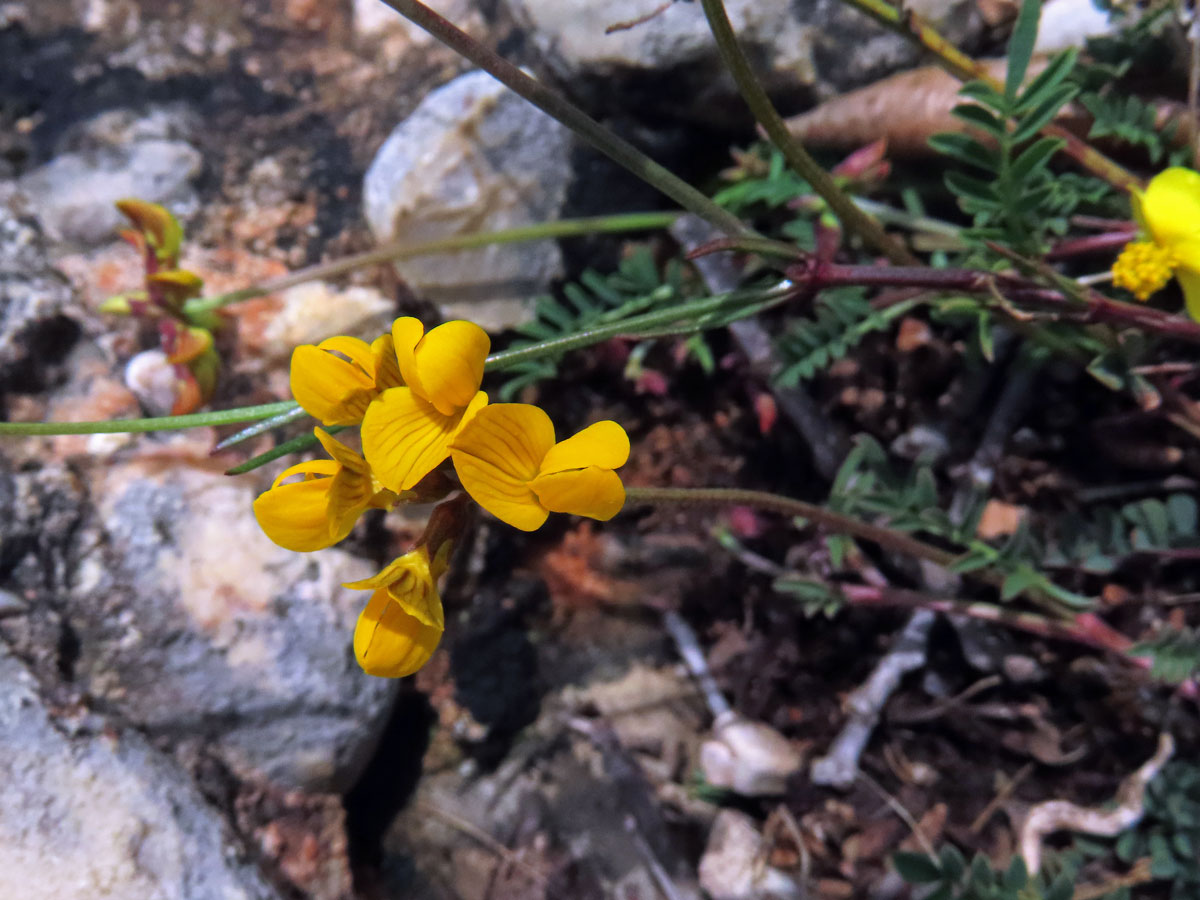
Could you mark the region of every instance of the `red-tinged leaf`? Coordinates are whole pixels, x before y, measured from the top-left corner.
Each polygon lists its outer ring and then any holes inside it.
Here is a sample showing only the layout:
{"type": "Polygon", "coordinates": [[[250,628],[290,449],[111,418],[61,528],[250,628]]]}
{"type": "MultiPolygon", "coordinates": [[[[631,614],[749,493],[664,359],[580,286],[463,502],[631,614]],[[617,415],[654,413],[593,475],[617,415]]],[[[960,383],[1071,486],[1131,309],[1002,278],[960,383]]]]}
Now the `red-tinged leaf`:
{"type": "Polygon", "coordinates": [[[868,173],[876,171],[885,158],[887,150],[887,138],[879,138],[849,154],[831,170],[832,174],[855,179],[863,179],[868,173]]]}
{"type": "Polygon", "coordinates": [[[765,436],[771,432],[778,419],[778,411],[776,402],[772,394],[763,392],[756,395],[753,402],[761,434],[765,436]]]}
{"type": "Polygon", "coordinates": [[[762,519],[753,508],[740,505],[730,507],[728,515],[729,526],[735,537],[741,540],[748,540],[760,537],[765,529],[762,519]]]}

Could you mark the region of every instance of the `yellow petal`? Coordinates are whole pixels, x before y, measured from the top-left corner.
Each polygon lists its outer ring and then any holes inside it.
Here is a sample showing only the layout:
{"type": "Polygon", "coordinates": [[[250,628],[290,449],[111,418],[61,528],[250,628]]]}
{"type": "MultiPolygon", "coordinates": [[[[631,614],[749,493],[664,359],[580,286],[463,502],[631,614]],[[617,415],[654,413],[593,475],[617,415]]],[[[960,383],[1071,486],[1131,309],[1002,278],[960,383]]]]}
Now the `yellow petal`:
{"type": "Polygon", "coordinates": [[[461,411],[453,416],[443,415],[432,405],[419,397],[408,387],[388,389],[371,403],[363,420],[361,434],[364,454],[374,474],[385,487],[397,493],[412,488],[449,455],[449,444],[462,418],[461,411]]]}
{"type": "Polygon", "coordinates": [[[291,361],[291,388],[293,396],[300,406],[327,426],[356,424],[362,419],[373,392],[373,382],[369,375],[356,366],[314,345],[301,345],[294,350],[291,361]]]}
{"type": "Polygon", "coordinates": [[[353,644],[356,658],[365,672],[373,676],[396,678],[412,674],[426,664],[438,646],[443,630],[423,623],[392,601],[385,588],[375,591],[357,622],[353,644]]]}
{"type": "Polygon", "coordinates": [[[1182,288],[1188,314],[1195,321],[1200,322],[1200,269],[1181,268],[1176,271],[1176,276],[1182,288]]]}
{"type": "Polygon", "coordinates": [[[377,391],[383,390],[404,385],[395,351],[393,338],[390,334],[381,336],[371,344],[371,352],[374,359],[374,384],[377,391]]]}
{"type": "Polygon", "coordinates": [[[394,560],[374,577],[343,585],[352,589],[386,589],[392,600],[408,613],[423,623],[440,629],[444,628],[444,613],[431,565],[427,548],[423,545],[394,560]]]}
{"type": "Polygon", "coordinates": [[[1158,244],[1173,249],[1180,244],[1200,237],[1200,173],[1182,167],[1174,167],[1165,170],[1151,180],[1141,200],[1142,213],[1149,233],[1158,244]]]}
{"type": "Polygon", "coordinates": [[[448,415],[467,406],[478,392],[482,379],[485,360],[490,349],[490,339],[483,329],[470,322],[457,320],[435,327],[420,340],[415,352],[420,385],[419,392],[442,413],[448,415]]]}
{"type": "Polygon", "coordinates": [[[398,367],[405,385],[416,390],[419,395],[424,396],[425,394],[417,367],[415,351],[424,334],[424,325],[415,317],[400,317],[393,322],[392,331],[393,345],[398,367]]]}
{"type": "Polygon", "coordinates": [[[499,519],[521,530],[532,531],[544,524],[548,514],[528,485],[536,475],[542,460],[553,445],[554,431],[552,421],[540,408],[525,404],[495,404],[479,410],[454,439],[452,446],[453,461],[462,484],[473,499],[499,519]]]}
{"type": "Polygon", "coordinates": [[[360,454],[319,427],[314,427],[314,434],[332,459],[337,462],[340,466],[363,472],[368,470],[364,459],[360,454]]]}
{"type": "Polygon", "coordinates": [[[292,466],[280,473],[274,481],[272,487],[277,487],[287,479],[296,475],[313,476],[327,476],[331,477],[336,474],[340,467],[338,463],[333,460],[317,460],[308,460],[292,466]]]}
{"type": "Polygon", "coordinates": [[[311,552],[331,546],[343,537],[332,531],[327,513],[331,478],[319,478],[274,487],[258,497],[253,504],[254,513],[261,528],[274,543],[287,549],[300,552],[311,552]]]}
{"type": "Polygon", "coordinates": [[[373,382],[375,375],[375,358],[370,345],[358,338],[347,336],[335,336],[322,341],[317,346],[324,351],[343,355],[354,365],[362,370],[373,382]]]}
{"type": "Polygon", "coordinates": [[[592,466],[609,469],[620,468],[628,459],[630,448],[629,439],[622,426],[610,419],[591,425],[554,446],[546,455],[540,467],[541,474],[548,474],[592,466]]]}
{"type": "Polygon", "coordinates": [[[541,475],[531,484],[541,504],[551,511],[572,514],[607,521],[620,511],[625,501],[625,491],[619,476],[609,469],[590,466],[586,468],[541,475]]]}

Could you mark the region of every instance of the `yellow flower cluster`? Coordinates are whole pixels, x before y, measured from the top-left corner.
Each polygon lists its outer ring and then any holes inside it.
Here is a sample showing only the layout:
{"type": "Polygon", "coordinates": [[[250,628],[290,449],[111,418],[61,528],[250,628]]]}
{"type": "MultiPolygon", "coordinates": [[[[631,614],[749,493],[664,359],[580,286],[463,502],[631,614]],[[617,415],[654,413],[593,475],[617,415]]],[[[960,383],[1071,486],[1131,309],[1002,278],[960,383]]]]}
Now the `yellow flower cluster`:
{"type": "MultiPolygon", "coordinates": [[[[389,509],[406,500],[425,500],[438,493],[439,468],[449,458],[467,495],[499,519],[522,530],[536,530],[552,511],[608,520],[623,507],[626,492],[615,471],[629,458],[629,440],[621,426],[611,420],[597,423],[562,441],[556,441],[553,422],[539,407],[518,403],[490,404],[480,386],[491,339],[471,322],[451,321],[426,332],[421,321],[407,316],[393,322],[392,332],[370,343],[344,335],[295,349],[291,364],[291,388],[296,401],[327,428],[360,425],[361,454],[318,427],[314,432],[331,459],[307,461],[286,469],[253,505],[260,526],[276,544],[302,553],[322,549],[344,539],[367,508],[389,509]]],[[[445,570],[456,528],[453,515],[435,515],[415,548],[372,577],[345,587],[373,591],[356,629],[353,649],[360,664],[370,674],[395,678],[413,673],[428,661],[440,641],[445,622],[436,581],[445,570]]]]}
{"type": "Polygon", "coordinates": [[[1132,191],[1132,209],[1143,238],[1128,243],[1112,267],[1113,283],[1130,291],[1139,300],[1144,300],[1165,286],[1172,276],[1180,283],[1189,316],[1200,322],[1200,173],[1181,167],[1172,167],[1153,177],[1145,189],[1132,191]]]}

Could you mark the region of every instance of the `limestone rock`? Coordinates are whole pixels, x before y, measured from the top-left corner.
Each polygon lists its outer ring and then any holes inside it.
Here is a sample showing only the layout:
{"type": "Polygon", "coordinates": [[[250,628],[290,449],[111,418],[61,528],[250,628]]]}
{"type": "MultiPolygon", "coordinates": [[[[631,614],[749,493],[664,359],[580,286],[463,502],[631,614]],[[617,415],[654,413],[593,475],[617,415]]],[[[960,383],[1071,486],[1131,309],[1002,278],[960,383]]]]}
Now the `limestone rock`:
{"type": "Polygon", "coordinates": [[[183,138],[197,127],[194,115],[183,106],[164,106],[145,109],[119,109],[103,113],[70,130],[59,144],[59,153],[45,164],[19,177],[16,186],[51,238],[86,247],[110,242],[125,220],[113,205],[119,198],[132,197],[164,204],[181,217],[193,212],[199,202],[190,182],[202,171],[202,154],[183,138]]]}
{"type": "MultiPolygon", "coordinates": [[[[428,95],[411,115],[397,127],[380,148],[365,177],[363,211],[378,241],[420,242],[462,233],[515,227],[557,218],[565,196],[570,175],[568,130],[480,71],[459,77],[428,95]]],[[[468,318],[490,329],[504,328],[525,320],[532,315],[532,298],[561,273],[561,254],[555,242],[543,241],[409,259],[395,264],[400,274],[417,292],[443,305],[446,316],[468,318]]]]}
{"type": "Polygon", "coordinates": [[[82,900],[100,897],[137,897],[146,900],[278,900],[279,895],[253,866],[238,858],[237,847],[219,816],[192,785],[186,773],[132,730],[92,732],[55,719],[43,704],[30,674],[0,643],[0,896],[38,900],[82,900]]]}
{"type": "Polygon", "coordinates": [[[8,204],[0,203],[0,375],[13,374],[26,363],[41,363],[37,357],[49,351],[60,357],[76,328],[62,315],[72,302],[72,293],[65,279],[52,268],[47,256],[43,234],[31,217],[17,215],[8,204]]]}
{"type": "Polygon", "coordinates": [[[804,896],[795,881],[783,872],[765,864],[766,848],[765,841],[750,817],[739,811],[724,808],[716,817],[699,868],[699,878],[701,886],[713,900],[792,900],[804,896]]]}
{"type": "Polygon", "coordinates": [[[279,788],[338,792],[352,784],[374,748],[396,690],[396,682],[368,677],[357,666],[351,650],[352,629],[366,595],[339,586],[372,574],[375,566],[336,547],[317,554],[292,553],[276,546],[259,529],[250,507],[260,484],[223,475],[227,460],[210,459],[211,434],[138,440],[135,451],[103,460],[75,459],[70,470],[53,462],[36,471],[0,472],[0,500],[19,513],[0,525],[0,543],[13,562],[0,586],[32,599],[30,615],[0,619],[0,632],[50,680],[63,677],[106,709],[171,745],[206,747],[243,779],[269,782],[279,788]]]}
{"type": "MultiPolygon", "coordinates": [[[[604,104],[615,83],[642,78],[646,103],[669,103],[670,113],[709,123],[732,112],[741,112],[733,83],[722,70],[716,47],[700,3],[673,3],[649,20],[634,24],[656,6],[641,0],[618,0],[600,4],[584,0],[506,0],[515,19],[527,29],[546,63],[575,91],[589,89],[577,79],[593,80],[594,101],[604,104]],[[664,93],[661,79],[669,73],[671,90],[664,93]]],[[[822,96],[865,84],[916,59],[916,54],[900,37],[889,34],[835,0],[726,0],[726,8],[733,26],[769,90],[787,97],[822,96]]],[[[926,0],[915,7],[956,40],[977,31],[980,19],[969,4],[954,0],[926,0]]]]}

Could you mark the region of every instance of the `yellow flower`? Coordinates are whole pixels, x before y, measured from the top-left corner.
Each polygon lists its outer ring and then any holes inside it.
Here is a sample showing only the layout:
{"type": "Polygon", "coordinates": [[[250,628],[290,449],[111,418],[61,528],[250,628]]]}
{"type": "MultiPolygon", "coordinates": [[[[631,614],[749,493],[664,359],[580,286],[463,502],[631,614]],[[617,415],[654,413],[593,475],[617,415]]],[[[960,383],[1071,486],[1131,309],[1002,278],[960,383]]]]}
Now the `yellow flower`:
{"type": "Polygon", "coordinates": [[[331,546],[347,536],[360,515],[369,507],[389,509],[398,500],[392,492],[381,489],[362,456],[321,429],[316,427],[313,432],[333,459],[307,461],[288,468],[276,478],[271,488],[256,499],[253,506],[259,525],[272,541],[289,550],[311,552],[331,546]],[[284,483],[286,479],[302,474],[304,480],[284,483]]]}
{"type": "Polygon", "coordinates": [[[541,408],[525,404],[496,404],[480,410],[463,428],[450,446],[454,464],[464,488],[476,502],[502,521],[526,531],[537,530],[552,511],[573,514],[605,521],[613,517],[622,507],[626,496],[620,478],[613,470],[626,463],[629,453],[629,439],[621,426],[611,421],[597,422],[564,441],[556,443],[553,423],[541,408]]]}
{"type": "Polygon", "coordinates": [[[491,342],[485,331],[472,323],[452,320],[425,333],[421,321],[407,316],[394,321],[392,336],[399,368],[406,386],[388,389],[370,404],[362,423],[362,442],[365,455],[384,486],[397,492],[410,489],[449,456],[449,446],[456,433],[489,399],[479,388],[491,342]]]}
{"type": "Polygon", "coordinates": [[[431,561],[427,547],[423,544],[395,560],[374,577],[343,585],[347,588],[373,590],[372,596],[357,622],[353,641],[355,654],[360,666],[369,674],[382,677],[404,677],[418,670],[429,660],[439,643],[444,629],[444,615],[436,581],[446,569],[450,546],[448,540],[440,548],[435,559],[431,561]]]}
{"type": "Polygon", "coordinates": [[[1200,322],[1200,173],[1182,167],[1172,167],[1154,177],[1144,191],[1135,189],[1132,193],[1133,212],[1146,239],[1135,241],[1127,245],[1113,265],[1113,284],[1129,290],[1141,301],[1165,286],[1173,275],[1180,283],[1190,316],[1200,322]]]}
{"type": "Polygon", "coordinates": [[[300,406],[327,426],[359,424],[370,402],[383,391],[403,384],[390,335],[384,335],[370,344],[357,338],[342,336],[330,338],[317,345],[300,345],[294,350],[291,362],[291,391],[300,406]]]}

